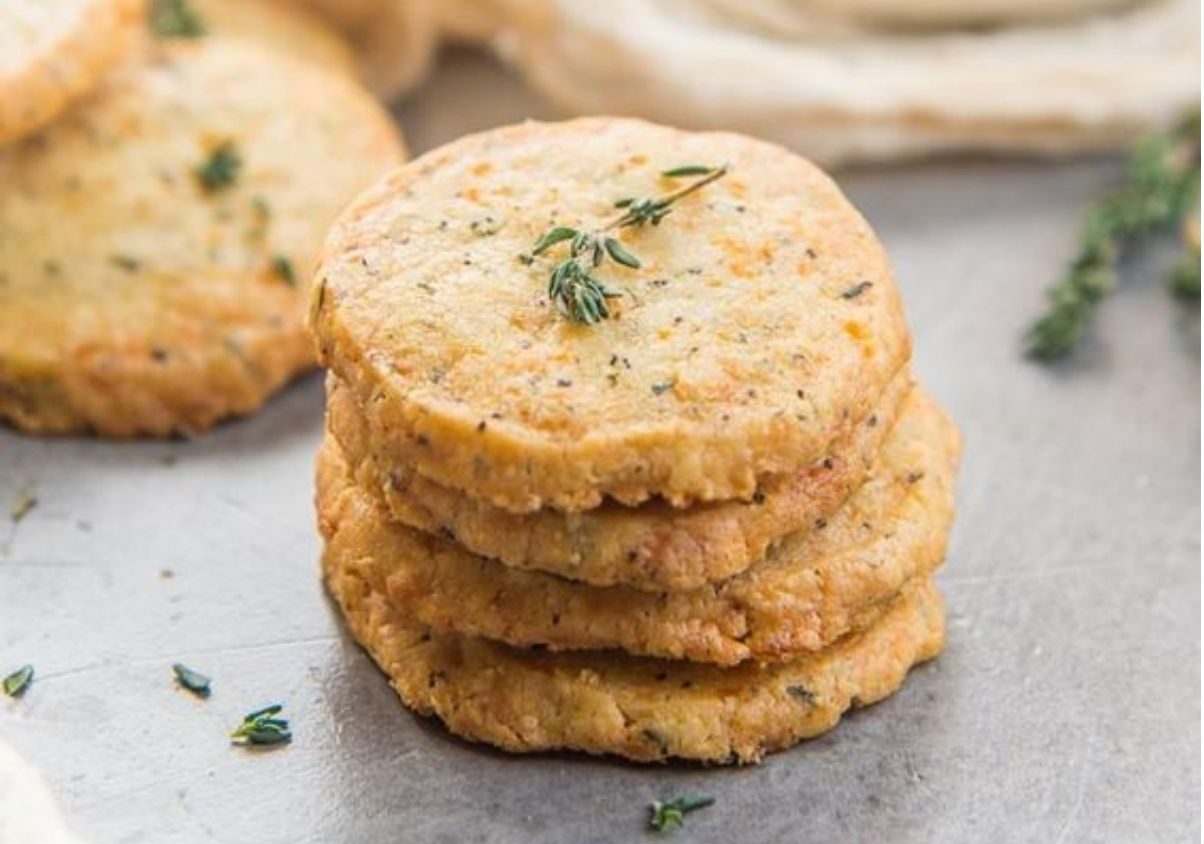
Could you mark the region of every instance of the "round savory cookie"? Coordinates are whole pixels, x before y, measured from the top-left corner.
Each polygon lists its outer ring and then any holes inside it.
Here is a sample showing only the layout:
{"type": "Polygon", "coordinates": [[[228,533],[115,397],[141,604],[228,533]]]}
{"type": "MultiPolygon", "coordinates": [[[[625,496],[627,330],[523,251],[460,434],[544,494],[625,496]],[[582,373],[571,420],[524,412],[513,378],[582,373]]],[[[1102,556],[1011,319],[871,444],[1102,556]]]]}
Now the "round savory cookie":
{"type": "Polygon", "coordinates": [[[345,35],[355,46],[365,81],[382,99],[391,100],[406,92],[421,79],[430,66],[437,43],[438,27],[437,4],[442,0],[290,0],[307,7],[322,16],[345,35]]]}
{"type": "Polygon", "coordinates": [[[896,375],[870,417],[831,445],[826,455],[798,472],[763,479],[752,499],[713,502],[680,509],[655,500],[633,508],[608,502],[595,509],[570,515],[549,508],[521,514],[511,513],[427,479],[409,467],[389,463],[377,455],[363,415],[345,386],[332,374],[327,379],[327,425],[351,465],[375,468],[372,477],[362,478],[384,502],[394,518],[415,528],[449,537],[472,552],[520,569],[544,571],[597,586],[624,585],[649,591],[694,589],[736,575],[763,557],[770,545],[789,533],[804,529],[832,514],[864,480],[878,456],[883,439],[895,422],[913,383],[909,369],[896,375]]]}
{"type": "Polygon", "coordinates": [[[930,582],[903,593],[872,626],[824,650],[790,662],[761,665],[751,662],[732,668],[627,656],[615,653],[555,653],[523,651],[475,637],[435,632],[398,610],[388,599],[379,560],[360,548],[343,546],[336,538],[328,543],[323,559],[327,585],[341,607],[351,631],[387,675],[407,707],[439,717],[453,733],[516,753],[564,749],[616,755],[643,762],[682,758],[716,763],[746,763],[833,728],[847,708],[874,703],[898,689],[912,666],[935,656],[944,644],[944,615],[940,597],[930,582]]]}
{"type": "Polygon", "coordinates": [[[148,44],[146,55],[119,70],[94,97],[37,136],[0,151],[0,379],[0,417],[27,431],[57,433],[90,430],[110,436],[196,432],[231,414],[251,411],[292,375],[312,365],[312,351],[304,326],[304,310],[317,244],[330,221],[356,192],[403,158],[403,148],[389,117],[348,78],[243,41],[214,38],[148,44]]]}
{"type": "Polygon", "coordinates": [[[517,571],[473,555],[452,542],[391,522],[375,498],[357,484],[376,484],[377,471],[362,466],[355,472],[329,440],[320,461],[318,499],[322,522],[345,535],[339,540],[377,558],[390,601],[418,621],[440,631],[476,635],[518,646],[545,646],[553,650],[618,648],[634,654],[731,665],[745,660],[789,660],[803,652],[821,649],[872,619],[908,582],[927,579],[942,562],[953,514],[953,477],[958,455],[957,431],[931,400],[917,390],[888,441],[876,472],[822,528],[788,536],[763,561],[734,579],[689,592],[653,593],[622,587],[596,588],[549,575],[517,571]]]}
{"type": "Polygon", "coordinates": [[[830,445],[868,417],[910,355],[910,340],[886,255],[868,225],[820,170],[782,148],[736,134],[684,132],[636,120],[593,118],[554,124],[526,123],[461,139],[426,155],[380,181],[341,216],[327,240],[311,317],[323,362],[347,383],[391,463],[411,465],[422,475],[508,510],[525,513],[546,506],[575,512],[595,508],[607,496],[631,505],[659,495],[674,505],[752,496],[761,477],[800,471],[825,455],[830,445]],[[557,238],[573,228],[599,243],[585,256],[582,238],[559,241],[535,257],[530,253],[540,237],[557,238]],[[608,301],[613,318],[582,324],[597,315],[597,284],[615,293],[608,301]],[[616,212],[628,220],[657,220],[667,195],[678,197],[659,225],[616,225],[616,212]],[[694,167],[720,167],[701,177],[694,167]],[[690,167],[679,179],[665,172],[690,167]]]}
{"type": "Polygon", "coordinates": [[[141,25],[139,0],[0,0],[0,144],[5,144],[43,127],[79,98],[95,88],[106,74],[128,54],[141,25]]]}

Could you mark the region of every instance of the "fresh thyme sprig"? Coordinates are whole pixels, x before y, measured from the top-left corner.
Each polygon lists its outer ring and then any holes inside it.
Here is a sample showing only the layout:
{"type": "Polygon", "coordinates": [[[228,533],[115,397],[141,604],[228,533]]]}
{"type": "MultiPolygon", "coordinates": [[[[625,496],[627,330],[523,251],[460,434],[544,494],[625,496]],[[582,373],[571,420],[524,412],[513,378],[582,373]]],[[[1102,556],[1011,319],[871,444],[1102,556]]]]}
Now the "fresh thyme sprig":
{"type": "Polygon", "coordinates": [[[683,825],[685,813],[709,806],[715,803],[715,797],[695,795],[684,795],[669,801],[654,801],[649,807],[650,811],[649,826],[659,832],[664,832],[683,825]]]}
{"type": "Polygon", "coordinates": [[[231,733],[233,743],[241,745],[274,745],[290,742],[292,738],[288,720],[276,717],[283,709],[283,704],[273,704],[248,714],[244,718],[242,724],[231,733]]]}
{"type": "Polygon", "coordinates": [[[1147,236],[1179,223],[1197,203],[1200,178],[1200,116],[1198,110],[1181,120],[1170,132],[1148,138],[1137,145],[1130,159],[1127,183],[1090,213],[1082,231],[1079,252],[1064,276],[1048,292],[1050,306],[1044,316],[1031,326],[1025,338],[1028,356],[1046,362],[1070,355],[1087,327],[1095,307],[1116,285],[1116,265],[1122,252],[1147,236]]]}
{"type": "Polygon", "coordinates": [[[726,165],[716,167],[697,165],[686,165],[661,172],[662,176],[673,179],[695,176],[702,177],[664,196],[647,198],[625,197],[614,204],[622,212],[593,231],[564,226],[555,226],[541,236],[524,260],[528,263],[557,245],[568,242],[570,255],[553,267],[549,275],[548,295],[562,314],[579,323],[590,325],[611,317],[607,300],[623,295],[599,278],[594,272],[608,259],[630,269],[639,269],[642,263],[616,238],[606,233],[616,229],[641,227],[646,224],[657,225],[672,211],[675,203],[726,175],[731,169],[726,165]]]}

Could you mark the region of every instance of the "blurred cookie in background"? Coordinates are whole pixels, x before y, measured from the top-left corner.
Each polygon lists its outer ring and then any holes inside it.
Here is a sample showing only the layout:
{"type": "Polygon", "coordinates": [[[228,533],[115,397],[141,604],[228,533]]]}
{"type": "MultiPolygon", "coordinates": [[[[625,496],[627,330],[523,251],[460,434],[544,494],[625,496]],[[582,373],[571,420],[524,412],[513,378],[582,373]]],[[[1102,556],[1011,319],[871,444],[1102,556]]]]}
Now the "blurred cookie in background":
{"type": "MultiPolygon", "coordinates": [[[[353,78],[361,80],[361,72],[351,43],[318,15],[291,0],[189,0],[196,18],[205,33],[227,38],[248,38],[264,46],[280,50],[293,58],[307,60],[329,69],[343,71],[353,78]]],[[[154,22],[154,4],[152,4],[152,26],[154,22]]]]}
{"type": "Polygon", "coordinates": [[[47,124],[72,103],[96,87],[110,69],[121,61],[132,47],[141,23],[138,0],[0,0],[0,145],[17,139],[47,124]]]}
{"type": "Polygon", "coordinates": [[[312,349],[303,324],[309,280],[325,228],[351,197],[404,157],[402,142],[389,116],[352,79],[240,38],[205,37],[144,39],[138,55],[111,76],[93,96],[40,133],[0,151],[0,419],[32,433],[94,432],[109,436],[188,434],[203,430],[225,417],[253,410],[289,379],[312,365],[312,349]]]}
{"type": "Polygon", "coordinates": [[[506,21],[494,41],[534,87],[568,113],[610,113],[635,115],[692,128],[739,129],[780,142],[827,163],[892,159],[965,151],[994,151],[1049,154],[1122,148],[1152,128],[1164,125],[1199,97],[1199,4],[1191,0],[1121,3],[1110,0],[1068,0],[1051,4],[979,2],[908,4],[886,0],[736,3],[731,0],[619,0],[606,4],[548,0],[505,0],[506,21]]]}
{"type": "Polygon", "coordinates": [[[382,99],[391,100],[404,94],[421,80],[429,69],[437,46],[438,26],[437,0],[290,0],[317,13],[349,39],[355,49],[367,85],[382,99]]]}

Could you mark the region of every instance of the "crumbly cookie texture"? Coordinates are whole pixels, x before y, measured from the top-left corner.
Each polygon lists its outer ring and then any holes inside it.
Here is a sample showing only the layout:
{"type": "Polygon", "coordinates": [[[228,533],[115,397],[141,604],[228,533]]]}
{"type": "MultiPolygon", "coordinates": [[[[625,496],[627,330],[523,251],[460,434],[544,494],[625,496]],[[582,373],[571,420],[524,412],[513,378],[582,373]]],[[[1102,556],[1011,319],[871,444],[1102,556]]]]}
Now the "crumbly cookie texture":
{"type": "Polygon", "coordinates": [[[525,514],[511,513],[427,479],[410,467],[388,464],[370,438],[365,421],[349,390],[332,374],[327,379],[327,425],[352,466],[375,469],[360,480],[378,494],[394,518],[410,526],[451,539],[473,553],[496,559],[516,568],[548,572],[596,586],[624,585],[648,591],[693,589],[734,576],[764,557],[770,546],[789,533],[813,527],[832,514],[866,478],[914,383],[908,370],[897,375],[872,413],[844,437],[832,443],[825,457],[797,472],[763,479],[751,500],[714,502],[680,510],[658,501],[630,508],[610,502],[594,510],[569,515],[549,508],[525,514]]]}
{"type": "Polygon", "coordinates": [[[142,21],[140,0],[24,0],[0,4],[0,144],[6,144],[46,126],[70,105],[92,90],[133,48],[142,21]]]}
{"type": "Polygon", "coordinates": [[[388,598],[380,560],[372,554],[334,542],[328,544],[323,560],[328,587],[343,611],[351,631],[387,675],[407,707],[438,717],[457,735],[515,752],[570,749],[648,762],[677,757],[719,764],[746,763],[831,729],[850,707],[867,705],[888,696],[900,686],[911,667],[938,654],[944,641],[944,615],[940,597],[930,582],[900,596],[874,625],[818,653],[790,662],[762,665],[750,662],[734,668],[634,657],[612,652],[556,654],[517,650],[480,638],[435,632],[401,612],[388,598]]]}
{"type": "Polygon", "coordinates": [[[910,356],[910,339],[889,264],[871,229],[828,178],[805,160],[779,147],[734,134],[685,132],[630,119],[592,118],[553,124],[527,123],[462,138],[383,178],[342,215],[327,240],[311,313],[322,361],[348,385],[391,463],[408,464],[427,477],[511,511],[593,509],[608,496],[628,505],[659,495],[674,505],[753,496],[761,478],[805,469],[869,414],[910,356]],[[730,175],[681,201],[660,225],[621,230],[617,236],[643,262],[638,271],[611,264],[601,271],[608,283],[625,290],[613,318],[588,327],[569,320],[547,299],[548,275],[557,255],[522,260],[538,238],[555,225],[592,228],[613,217],[619,198],[663,194],[681,183],[659,174],[679,164],[725,164],[730,175]]]}
{"type": "Polygon", "coordinates": [[[50,433],[87,431],[118,437],[200,432],[225,416],[251,411],[293,375],[312,366],[312,349],[304,324],[308,288],[322,232],[356,192],[403,159],[404,150],[390,117],[353,80],[240,39],[214,37],[143,43],[143,54],[120,69],[89,99],[38,136],[0,150],[0,377],[0,417],[27,431],[50,433]]]}
{"type": "Polygon", "coordinates": [[[407,615],[438,630],[479,636],[520,646],[545,646],[554,650],[618,648],[636,654],[731,665],[745,660],[788,660],[805,651],[818,650],[873,621],[907,583],[927,579],[943,560],[953,514],[953,477],[958,455],[957,432],[932,401],[917,390],[887,442],[875,474],[822,527],[786,537],[766,559],[733,579],[686,592],[654,593],[622,587],[597,588],[544,574],[521,572],[471,554],[453,542],[392,522],[376,498],[363,488],[373,485],[374,467],[352,467],[329,438],[319,460],[318,503],[322,521],[337,527],[337,542],[378,558],[389,600],[407,615]]]}

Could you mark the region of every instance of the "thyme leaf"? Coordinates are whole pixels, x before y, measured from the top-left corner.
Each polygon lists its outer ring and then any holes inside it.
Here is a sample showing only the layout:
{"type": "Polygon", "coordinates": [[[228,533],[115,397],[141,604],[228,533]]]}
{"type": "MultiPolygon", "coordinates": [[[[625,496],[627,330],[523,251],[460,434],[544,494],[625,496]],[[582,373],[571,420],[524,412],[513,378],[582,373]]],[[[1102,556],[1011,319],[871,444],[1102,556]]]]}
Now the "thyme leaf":
{"type": "Polygon", "coordinates": [[[208,157],[194,172],[199,184],[206,193],[214,193],[232,186],[237,182],[243,163],[241,155],[233,141],[225,141],[213,148],[208,157]]]}
{"type": "Polygon", "coordinates": [[[207,31],[203,19],[187,0],[152,0],[148,12],[150,29],[155,36],[163,38],[198,38],[204,36],[207,31]]]}
{"type": "Polygon", "coordinates": [[[24,519],[38,504],[39,500],[35,492],[31,490],[25,490],[18,495],[10,510],[10,516],[13,523],[18,523],[24,519]]]}
{"type": "Polygon", "coordinates": [[[285,282],[289,287],[296,287],[297,280],[294,268],[289,258],[282,254],[277,254],[272,261],[272,266],[273,272],[285,282]]]}
{"type": "Polygon", "coordinates": [[[654,801],[649,807],[651,815],[649,821],[650,828],[659,832],[665,832],[684,824],[684,815],[688,813],[711,805],[715,803],[715,797],[696,795],[684,795],[668,801],[654,801]]]}
{"type": "Polygon", "coordinates": [[[1184,224],[1182,237],[1183,243],[1180,255],[1170,277],[1171,289],[1176,298],[1185,301],[1199,301],[1201,293],[1201,269],[1200,222],[1198,218],[1191,218],[1184,224]]]}
{"type": "Polygon", "coordinates": [[[211,681],[209,677],[180,663],[176,663],[171,666],[177,681],[181,687],[201,697],[208,697],[211,692],[211,681]]]}
{"type": "Polygon", "coordinates": [[[840,294],[843,299],[850,300],[856,298],[874,285],[872,281],[864,280],[846,289],[840,294]]]}
{"type": "Polygon", "coordinates": [[[34,667],[27,663],[5,677],[2,682],[4,693],[10,697],[19,697],[26,691],[32,682],[34,675],[34,667]]]}

